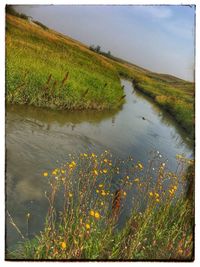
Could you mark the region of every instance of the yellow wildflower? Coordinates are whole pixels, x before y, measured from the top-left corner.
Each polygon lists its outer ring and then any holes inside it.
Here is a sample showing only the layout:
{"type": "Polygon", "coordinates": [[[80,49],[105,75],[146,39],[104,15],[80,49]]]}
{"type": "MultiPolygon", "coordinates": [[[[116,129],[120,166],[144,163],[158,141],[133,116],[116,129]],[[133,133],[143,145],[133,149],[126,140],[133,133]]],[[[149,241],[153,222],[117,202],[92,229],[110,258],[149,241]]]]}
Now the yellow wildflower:
{"type": "Polygon", "coordinates": [[[141,169],[143,169],[143,165],[140,163],[139,162],[137,166],[141,169]]]}
{"type": "Polygon", "coordinates": [[[64,242],[61,242],[61,247],[63,250],[66,249],[67,245],[66,246],[66,242],[62,241],[64,242]]]}
{"type": "Polygon", "coordinates": [[[52,170],[52,175],[56,175],[57,173],[57,171],[55,169],[53,172],[52,170]]]}
{"type": "Polygon", "coordinates": [[[82,154],[86,157],[88,156],[86,153],[82,154]]]}
{"type": "Polygon", "coordinates": [[[99,212],[96,211],[94,215],[95,218],[98,219],[100,218],[100,216],[99,212]]]}
{"type": "Polygon", "coordinates": [[[135,182],[139,182],[139,178],[135,178],[134,181],[135,182]]]}
{"type": "Polygon", "coordinates": [[[88,231],[90,228],[90,226],[87,222],[85,226],[88,231]]]}
{"type": "Polygon", "coordinates": [[[101,190],[101,195],[104,196],[106,195],[106,192],[103,190],[101,190]]]}
{"type": "Polygon", "coordinates": [[[110,161],[109,166],[112,166],[112,163],[110,161]]]}
{"type": "Polygon", "coordinates": [[[104,159],[104,162],[107,163],[109,161],[106,159],[104,159]]]}
{"type": "Polygon", "coordinates": [[[105,173],[106,175],[107,172],[106,168],[105,170],[104,168],[103,173],[105,173]]]}
{"type": "Polygon", "coordinates": [[[92,157],[96,157],[96,156],[93,152],[91,155],[92,157]]]}
{"type": "Polygon", "coordinates": [[[61,170],[61,173],[64,174],[66,172],[63,170],[61,170]]]}
{"type": "Polygon", "coordinates": [[[160,201],[157,197],[156,202],[160,202],[160,201]]]}
{"type": "Polygon", "coordinates": [[[102,207],[104,204],[104,202],[99,203],[101,204],[102,207]]]}
{"type": "Polygon", "coordinates": [[[102,188],[103,186],[103,184],[99,184],[99,188],[102,188]]]}
{"type": "Polygon", "coordinates": [[[70,192],[69,195],[70,198],[74,195],[70,192]]]}
{"type": "Polygon", "coordinates": [[[151,192],[149,192],[149,194],[152,198],[153,197],[153,193],[151,192]]]}
{"type": "Polygon", "coordinates": [[[128,194],[124,191],[123,194],[125,196],[128,194]]]}
{"type": "Polygon", "coordinates": [[[95,214],[94,210],[91,210],[90,213],[91,216],[94,216],[95,214]]]}
{"type": "Polygon", "coordinates": [[[98,175],[98,171],[96,170],[94,170],[94,174],[97,175],[98,175]]]}
{"type": "Polygon", "coordinates": [[[155,197],[158,198],[159,196],[159,194],[157,193],[155,193],[155,197]]]}
{"type": "Polygon", "coordinates": [[[172,196],[174,193],[174,189],[170,189],[172,190],[169,190],[169,192],[172,196]]]}
{"type": "Polygon", "coordinates": [[[99,190],[97,188],[96,193],[99,193],[99,190]]]}
{"type": "Polygon", "coordinates": [[[177,190],[177,186],[176,185],[172,188],[175,190],[177,190]]]}
{"type": "Polygon", "coordinates": [[[70,168],[74,168],[76,165],[76,164],[73,160],[69,165],[70,168]]]}
{"type": "Polygon", "coordinates": [[[43,175],[43,176],[47,177],[48,176],[48,172],[44,172],[43,175]]]}
{"type": "Polygon", "coordinates": [[[178,251],[179,254],[183,254],[183,250],[180,248],[178,251]]]}

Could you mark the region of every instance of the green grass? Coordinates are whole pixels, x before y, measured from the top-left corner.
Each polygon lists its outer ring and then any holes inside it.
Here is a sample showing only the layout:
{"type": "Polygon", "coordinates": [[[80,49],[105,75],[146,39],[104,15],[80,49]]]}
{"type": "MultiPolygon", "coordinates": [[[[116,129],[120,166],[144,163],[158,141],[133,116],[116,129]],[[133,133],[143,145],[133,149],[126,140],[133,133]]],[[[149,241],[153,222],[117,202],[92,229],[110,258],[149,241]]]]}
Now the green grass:
{"type": "MultiPolygon", "coordinates": [[[[193,232],[194,227],[193,190],[187,195],[183,189],[189,181],[194,175],[193,161],[186,159],[180,155],[177,156],[178,168],[176,172],[169,171],[165,162],[162,161],[157,152],[153,155],[148,166],[144,166],[141,162],[134,161],[130,156],[127,160],[114,160],[110,152],[106,151],[99,155],[89,154],[71,155],[64,165],[52,170],[48,170],[43,173],[43,179],[48,179],[49,183],[47,190],[46,197],[49,203],[49,207],[43,231],[33,239],[24,241],[13,251],[7,251],[6,259],[30,259],[39,260],[43,259],[60,260],[82,259],[117,260],[193,260],[194,237],[193,232]],[[118,218],[126,206],[131,204],[133,208],[123,227],[118,227],[118,218]],[[116,183],[118,187],[113,187],[113,179],[117,179],[117,174],[121,177],[116,183]],[[190,171],[186,175],[183,169],[190,165],[190,171]],[[155,181],[152,177],[153,172],[157,175],[155,181]]],[[[32,215],[28,213],[27,218],[32,219],[32,215]]]]}
{"type": "Polygon", "coordinates": [[[106,60],[92,52],[81,44],[53,31],[27,21],[7,14],[6,23],[6,98],[9,103],[28,104],[38,106],[65,109],[114,109],[123,104],[123,90],[120,84],[119,76],[112,65],[106,60]]]}

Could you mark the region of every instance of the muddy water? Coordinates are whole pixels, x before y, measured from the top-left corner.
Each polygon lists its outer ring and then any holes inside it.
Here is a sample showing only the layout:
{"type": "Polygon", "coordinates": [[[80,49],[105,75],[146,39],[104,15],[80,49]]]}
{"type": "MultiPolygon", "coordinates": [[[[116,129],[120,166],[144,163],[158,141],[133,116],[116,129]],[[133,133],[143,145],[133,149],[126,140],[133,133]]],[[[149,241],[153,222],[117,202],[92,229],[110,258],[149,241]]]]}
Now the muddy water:
{"type": "MultiPolygon", "coordinates": [[[[29,225],[29,237],[39,232],[42,228],[47,207],[47,201],[44,196],[45,191],[47,186],[47,182],[41,174],[45,171],[51,170],[66,161],[69,153],[79,153],[87,151],[100,152],[106,149],[111,151],[116,157],[125,158],[129,155],[131,155],[145,164],[148,159],[148,154],[150,151],[157,150],[168,160],[168,165],[173,171],[176,167],[176,162],[175,158],[176,154],[185,154],[186,157],[193,157],[193,147],[191,142],[169,115],[160,109],[148,98],[134,90],[130,82],[123,80],[122,83],[125,88],[126,102],[120,110],[100,112],[94,111],[57,111],[25,106],[7,106],[6,119],[6,185],[7,207],[15,222],[25,235],[27,231],[26,214],[31,212],[31,219],[29,225]]],[[[6,229],[6,239],[8,248],[14,245],[21,240],[19,235],[11,224],[7,222],[6,229]]]]}

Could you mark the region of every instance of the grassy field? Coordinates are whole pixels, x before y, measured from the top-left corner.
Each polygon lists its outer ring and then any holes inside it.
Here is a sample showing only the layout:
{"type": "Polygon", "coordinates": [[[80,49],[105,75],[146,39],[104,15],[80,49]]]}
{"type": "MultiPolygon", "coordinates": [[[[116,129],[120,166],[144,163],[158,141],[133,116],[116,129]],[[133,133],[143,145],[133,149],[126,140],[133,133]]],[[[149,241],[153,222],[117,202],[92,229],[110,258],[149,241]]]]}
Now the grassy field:
{"type": "MultiPolygon", "coordinates": [[[[193,184],[190,180],[194,175],[193,160],[187,160],[180,155],[177,156],[178,168],[176,172],[170,172],[165,162],[161,160],[159,153],[155,152],[148,166],[143,166],[142,162],[135,161],[130,157],[126,160],[113,160],[112,155],[108,150],[101,154],[85,153],[78,155],[71,155],[66,163],[58,168],[42,173],[43,179],[48,179],[49,185],[46,195],[49,205],[44,230],[32,240],[24,239],[15,251],[7,251],[6,259],[32,259],[36,260],[47,259],[56,260],[77,259],[138,260],[193,260],[194,238],[193,234],[194,226],[193,191],[193,184]],[[134,207],[123,228],[118,228],[118,220],[128,202],[134,207]],[[183,189],[189,181],[191,189],[185,194],[183,189]],[[113,181],[118,174],[122,177],[116,182],[117,186],[113,186],[113,181]],[[188,176],[183,173],[186,166],[190,166],[188,176]],[[152,179],[153,171],[156,175],[156,180],[152,179]]],[[[32,215],[27,213],[27,228],[32,219],[32,215]]]]}
{"type": "Polygon", "coordinates": [[[154,99],[155,102],[170,113],[174,118],[187,132],[192,138],[194,135],[194,83],[188,82],[169,75],[154,73],[112,56],[107,57],[90,50],[88,47],[68,37],[49,29],[38,22],[33,23],[21,18],[7,14],[6,21],[6,99],[8,103],[28,104],[59,109],[116,109],[124,103],[124,99],[123,90],[120,84],[120,77],[124,77],[132,80],[136,88],[154,99]]]}
{"type": "Polygon", "coordinates": [[[45,29],[37,24],[31,23],[27,20],[12,16],[7,14],[6,24],[6,98],[9,103],[29,104],[39,106],[63,109],[113,109],[123,104],[123,90],[121,86],[119,77],[112,64],[102,57],[91,51],[85,46],[49,29],[45,29]]]}

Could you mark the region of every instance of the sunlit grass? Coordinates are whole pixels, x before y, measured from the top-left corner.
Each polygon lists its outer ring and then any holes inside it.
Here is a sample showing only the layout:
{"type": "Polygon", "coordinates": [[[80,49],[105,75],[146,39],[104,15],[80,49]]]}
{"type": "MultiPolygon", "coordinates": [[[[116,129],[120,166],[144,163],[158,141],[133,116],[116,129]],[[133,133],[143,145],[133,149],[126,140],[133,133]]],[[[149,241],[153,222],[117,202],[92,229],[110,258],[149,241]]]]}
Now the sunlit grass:
{"type": "Polygon", "coordinates": [[[84,46],[66,37],[51,30],[45,29],[27,21],[7,14],[6,25],[6,98],[9,103],[27,104],[62,109],[114,109],[122,105],[124,101],[122,98],[123,92],[118,75],[113,65],[107,60],[91,51],[84,46]]]}
{"type": "Polygon", "coordinates": [[[166,259],[191,260],[193,256],[193,202],[185,192],[189,178],[194,177],[193,168],[186,175],[185,171],[188,166],[193,166],[193,161],[185,159],[182,155],[177,155],[178,164],[176,172],[172,172],[167,168],[167,164],[158,151],[152,153],[151,158],[146,167],[142,162],[134,161],[132,156],[125,160],[115,160],[109,151],[105,151],[101,154],[89,153],[83,153],[79,155],[70,155],[68,161],[58,168],[46,170],[41,174],[42,179],[48,179],[49,187],[45,193],[49,206],[44,229],[41,233],[32,240],[25,242],[15,251],[8,254],[8,258],[35,259],[111,259],[166,259]],[[120,220],[126,207],[132,207],[128,217],[120,224],[120,220]]]}

